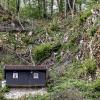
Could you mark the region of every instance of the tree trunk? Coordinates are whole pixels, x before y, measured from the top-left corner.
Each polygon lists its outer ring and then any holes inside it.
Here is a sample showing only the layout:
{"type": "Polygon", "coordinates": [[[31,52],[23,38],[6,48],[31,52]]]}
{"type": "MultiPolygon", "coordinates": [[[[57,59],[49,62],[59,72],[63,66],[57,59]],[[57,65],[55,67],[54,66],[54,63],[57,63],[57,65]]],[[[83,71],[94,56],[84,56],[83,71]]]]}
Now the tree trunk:
{"type": "Polygon", "coordinates": [[[53,14],[53,6],[54,0],[51,0],[51,18],[53,14]]]}
{"type": "Polygon", "coordinates": [[[60,11],[60,7],[59,0],[57,0],[57,2],[59,13],[60,11]]]}
{"type": "Polygon", "coordinates": [[[7,0],[7,7],[9,11],[9,0],[7,0]]]}
{"type": "Polygon", "coordinates": [[[41,2],[42,1],[38,0],[38,9],[39,17],[41,17],[41,9],[42,5],[41,7],[41,2]]]}
{"type": "Polygon", "coordinates": [[[43,18],[46,18],[47,17],[46,12],[46,0],[43,0],[43,18]]]}
{"type": "Polygon", "coordinates": [[[65,0],[65,20],[67,16],[67,0],[65,0]]]}
{"type": "Polygon", "coordinates": [[[75,0],[67,0],[68,4],[72,17],[73,20],[75,6],[75,0]]]}
{"type": "Polygon", "coordinates": [[[16,0],[16,14],[18,14],[20,10],[20,0],[16,0]]]}
{"type": "Polygon", "coordinates": [[[63,0],[60,0],[59,5],[60,3],[59,8],[59,12],[63,12],[63,0]]]}

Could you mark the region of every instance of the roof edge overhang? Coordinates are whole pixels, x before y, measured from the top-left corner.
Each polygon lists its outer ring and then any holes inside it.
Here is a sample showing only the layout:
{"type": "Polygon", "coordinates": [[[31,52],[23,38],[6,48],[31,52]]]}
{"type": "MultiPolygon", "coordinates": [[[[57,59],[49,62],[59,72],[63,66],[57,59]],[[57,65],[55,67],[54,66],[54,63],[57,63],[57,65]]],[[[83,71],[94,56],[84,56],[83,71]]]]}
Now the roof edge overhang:
{"type": "Polygon", "coordinates": [[[47,70],[47,66],[45,65],[34,65],[36,66],[30,65],[6,65],[5,63],[4,68],[4,70],[22,70],[20,71],[25,70],[47,70]],[[14,67],[14,68],[13,69],[13,67],[14,67]]]}

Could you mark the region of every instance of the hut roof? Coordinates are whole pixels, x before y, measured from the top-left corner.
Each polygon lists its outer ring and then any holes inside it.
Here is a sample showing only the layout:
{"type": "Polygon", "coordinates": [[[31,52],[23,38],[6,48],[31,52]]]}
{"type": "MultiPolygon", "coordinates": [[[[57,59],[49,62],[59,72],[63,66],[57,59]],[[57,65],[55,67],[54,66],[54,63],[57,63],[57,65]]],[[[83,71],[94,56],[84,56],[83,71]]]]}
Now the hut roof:
{"type": "Polygon", "coordinates": [[[6,70],[46,70],[48,68],[46,66],[42,65],[35,65],[37,66],[29,65],[5,65],[4,68],[6,70]]]}

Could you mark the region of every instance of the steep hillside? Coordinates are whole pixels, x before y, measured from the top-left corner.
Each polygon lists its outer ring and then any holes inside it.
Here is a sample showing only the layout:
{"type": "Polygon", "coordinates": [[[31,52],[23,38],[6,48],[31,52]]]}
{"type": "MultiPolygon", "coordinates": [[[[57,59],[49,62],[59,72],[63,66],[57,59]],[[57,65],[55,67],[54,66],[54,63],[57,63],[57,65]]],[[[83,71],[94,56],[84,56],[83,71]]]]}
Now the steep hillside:
{"type": "MultiPolygon", "coordinates": [[[[28,32],[27,30],[23,30],[21,26],[20,25],[19,21],[16,19],[18,22],[18,27],[21,27],[22,31],[17,30],[13,31],[11,27],[10,27],[11,31],[10,33],[9,28],[5,30],[7,31],[0,32],[0,80],[3,79],[3,68],[4,64],[27,64],[42,65],[46,65],[48,66],[48,70],[49,76],[47,84],[47,89],[48,93],[42,96],[37,94],[34,98],[31,94],[28,98],[27,96],[21,98],[21,100],[75,100],[99,100],[100,98],[100,4],[98,3],[97,3],[85,11],[79,13],[75,13],[73,17],[72,16],[69,11],[66,20],[63,16],[63,12],[60,16],[60,14],[56,15],[51,19],[45,19],[47,20],[42,19],[34,20],[34,29],[32,26],[32,30],[28,32]]],[[[1,17],[2,13],[6,13],[7,15],[5,16],[12,16],[8,14],[4,10],[3,11],[1,7],[0,11],[1,15],[0,14],[0,26],[4,26],[1,24],[6,22],[3,16],[3,20],[1,20],[2,18],[1,17]]],[[[3,95],[6,90],[0,90],[0,99],[5,100],[3,96],[3,95]]],[[[9,27],[11,25],[12,19],[7,17],[7,23],[9,18],[10,22],[9,27]]],[[[25,24],[29,25],[28,23],[22,22],[25,24]]],[[[26,29],[28,28],[23,27],[26,29]]],[[[2,28],[0,28],[1,30],[2,31],[2,28]]],[[[15,25],[16,27],[16,22],[15,25]]]]}

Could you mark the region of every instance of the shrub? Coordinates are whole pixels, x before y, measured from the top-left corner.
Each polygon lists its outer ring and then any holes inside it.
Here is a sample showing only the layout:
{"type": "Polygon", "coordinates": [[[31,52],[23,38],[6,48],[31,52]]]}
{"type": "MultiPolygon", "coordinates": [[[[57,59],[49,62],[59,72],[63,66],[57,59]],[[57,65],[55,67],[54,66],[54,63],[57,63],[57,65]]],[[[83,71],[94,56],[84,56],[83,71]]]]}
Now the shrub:
{"type": "MultiPolygon", "coordinates": [[[[31,18],[34,19],[32,18],[37,19],[41,17],[42,17],[42,12],[39,12],[38,8],[37,10],[37,5],[36,7],[32,7],[32,9],[30,6],[26,6],[22,8],[20,12],[21,17],[27,18],[31,18]],[[34,13],[33,11],[34,9],[34,13]]],[[[34,3],[35,3],[35,2],[34,1],[34,3]]]]}
{"type": "Polygon", "coordinates": [[[3,76],[1,72],[0,74],[0,80],[4,79],[3,78],[3,76]]]}
{"type": "Polygon", "coordinates": [[[90,35],[93,36],[94,36],[94,35],[96,32],[96,27],[92,27],[92,29],[90,31],[90,35]]]}
{"type": "Polygon", "coordinates": [[[85,22],[87,18],[92,14],[91,11],[92,10],[88,10],[83,13],[81,13],[80,18],[80,24],[84,22],[84,20],[85,22]]]}
{"type": "Polygon", "coordinates": [[[4,79],[3,78],[3,69],[0,65],[0,80],[4,79]]]}
{"type": "Polygon", "coordinates": [[[94,59],[85,59],[83,62],[82,66],[84,71],[88,74],[93,74],[96,70],[96,64],[94,59]]]}
{"type": "Polygon", "coordinates": [[[41,44],[37,46],[33,49],[33,53],[34,55],[33,56],[36,62],[40,62],[44,60],[50,56],[52,52],[57,52],[61,47],[61,46],[60,42],[56,42],[55,40],[55,43],[49,43],[41,44]]]}
{"type": "Polygon", "coordinates": [[[4,98],[4,94],[0,92],[0,100],[7,100],[4,98]]]}
{"type": "Polygon", "coordinates": [[[51,53],[52,45],[48,43],[44,44],[42,44],[38,46],[35,47],[33,51],[34,57],[34,59],[38,62],[40,62],[50,56],[51,53]]]}
{"type": "Polygon", "coordinates": [[[78,44],[80,36],[80,33],[74,33],[70,35],[69,40],[66,46],[68,46],[66,48],[73,52],[73,53],[78,51],[78,44]]]}
{"type": "Polygon", "coordinates": [[[50,100],[82,100],[83,99],[79,91],[75,89],[64,89],[64,90],[56,92],[53,93],[51,97],[52,99],[50,100]]]}
{"type": "Polygon", "coordinates": [[[50,28],[49,26],[50,30],[54,31],[58,31],[60,27],[59,26],[59,22],[57,18],[54,18],[50,24],[50,28]]]}
{"type": "Polygon", "coordinates": [[[100,93],[100,79],[97,79],[94,83],[93,87],[94,91],[99,91],[100,93]]]}
{"type": "Polygon", "coordinates": [[[0,91],[4,93],[7,92],[9,92],[10,88],[9,90],[8,86],[5,86],[3,89],[2,87],[0,91]]]}

